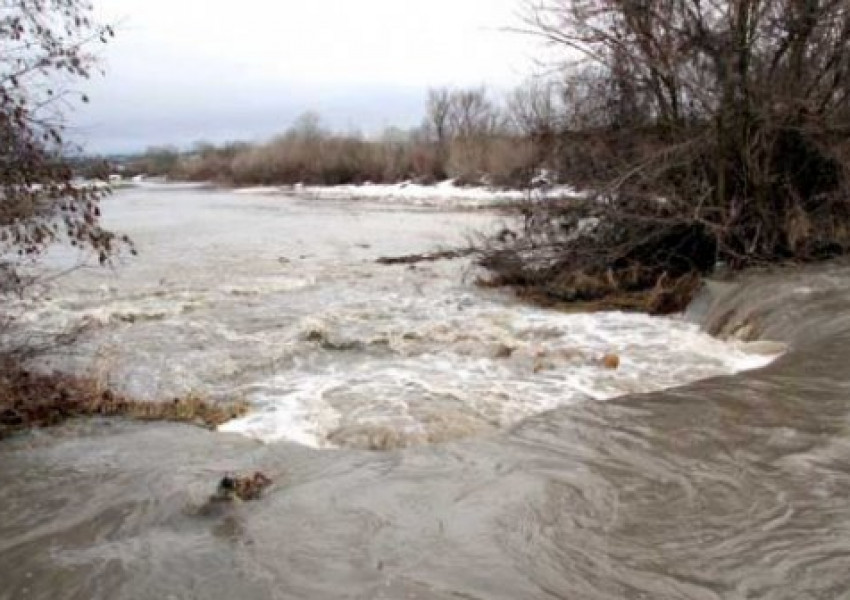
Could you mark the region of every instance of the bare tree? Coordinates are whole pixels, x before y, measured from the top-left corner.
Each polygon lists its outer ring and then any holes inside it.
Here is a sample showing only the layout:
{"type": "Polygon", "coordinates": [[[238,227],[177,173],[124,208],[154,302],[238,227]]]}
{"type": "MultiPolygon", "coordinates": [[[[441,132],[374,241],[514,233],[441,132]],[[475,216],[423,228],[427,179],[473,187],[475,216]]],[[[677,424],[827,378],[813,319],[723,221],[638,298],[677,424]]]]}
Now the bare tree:
{"type": "Polygon", "coordinates": [[[498,128],[500,116],[498,110],[488,97],[486,88],[473,89],[457,90],[451,93],[450,100],[449,122],[454,136],[463,139],[480,138],[492,134],[498,128]]]}
{"type": "MultiPolygon", "coordinates": [[[[529,4],[528,24],[533,31],[570,50],[573,61],[593,66],[607,82],[606,126],[613,127],[652,126],[673,143],[706,141],[712,145],[709,162],[699,165],[705,179],[684,192],[702,194],[709,186],[714,208],[723,208],[725,219],[735,219],[750,201],[761,200],[775,191],[776,176],[786,176],[776,150],[796,137],[799,144],[847,127],[847,105],[850,28],[850,5],[841,0],[545,0],[529,4]]],[[[654,171],[637,169],[628,181],[654,171]]],[[[814,190],[805,187],[792,191],[807,196],[814,190]]]]}
{"type": "Polygon", "coordinates": [[[425,128],[434,135],[436,148],[436,160],[442,173],[436,175],[443,178],[445,175],[449,144],[453,136],[451,128],[450,116],[451,112],[451,91],[447,88],[429,89],[427,101],[425,128]]]}
{"type": "Polygon", "coordinates": [[[301,114],[294,120],[292,125],[288,130],[286,135],[292,138],[307,141],[315,141],[324,137],[327,133],[322,124],[321,116],[317,113],[313,111],[308,111],[301,114]]]}
{"type": "Polygon", "coordinates": [[[488,160],[491,147],[503,124],[503,119],[500,110],[490,99],[485,88],[454,90],[449,97],[450,109],[448,118],[453,136],[449,164],[451,173],[462,180],[477,180],[488,173],[488,160]]]}
{"type": "Polygon", "coordinates": [[[536,269],[537,275],[574,282],[578,274],[589,276],[596,291],[650,288],[673,275],[689,277],[688,260],[696,272],[711,270],[717,259],[736,267],[784,259],[817,259],[844,253],[850,246],[850,197],[847,174],[850,80],[850,4],[845,0],[532,0],[527,3],[526,29],[564,50],[567,87],[577,103],[561,135],[574,155],[598,161],[585,183],[596,190],[596,199],[576,213],[575,206],[552,212],[544,221],[551,239],[544,269],[536,269]],[[601,219],[592,244],[574,233],[582,213],[601,219]]]}
{"type": "Polygon", "coordinates": [[[93,250],[103,263],[119,244],[114,235],[99,226],[99,200],[108,192],[106,188],[75,183],[67,155],[74,149],[64,140],[62,112],[75,101],[88,102],[87,96],[72,91],[73,82],[89,78],[96,60],[88,50],[93,44],[104,43],[113,36],[112,28],[96,24],[91,17],[92,6],[84,0],[1,0],[0,5],[0,256],[6,257],[0,263],[0,291],[14,289],[20,282],[16,266],[23,258],[36,256],[52,243],[65,240],[75,245],[93,250]]]}
{"type": "Polygon", "coordinates": [[[429,90],[425,127],[433,136],[436,149],[437,162],[442,166],[443,175],[450,174],[461,179],[483,175],[487,171],[488,149],[503,124],[499,109],[489,98],[485,88],[458,89],[440,88],[429,90]]]}
{"type": "Polygon", "coordinates": [[[539,166],[547,165],[553,157],[558,133],[563,126],[564,110],[560,103],[563,98],[563,87],[551,81],[531,80],[513,91],[508,100],[507,108],[510,122],[516,133],[529,139],[532,144],[532,164],[539,166]]]}

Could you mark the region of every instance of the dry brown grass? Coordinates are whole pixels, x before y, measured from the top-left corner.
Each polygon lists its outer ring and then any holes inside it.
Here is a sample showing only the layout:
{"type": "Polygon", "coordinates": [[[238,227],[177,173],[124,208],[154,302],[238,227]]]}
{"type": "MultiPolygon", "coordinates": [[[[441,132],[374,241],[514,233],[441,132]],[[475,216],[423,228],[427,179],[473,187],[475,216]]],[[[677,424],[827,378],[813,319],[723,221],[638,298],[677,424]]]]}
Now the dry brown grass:
{"type": "Polygon", "coordinates": [[[217,182],[236,185],[283,185],[300,183],[326,185],[371,183],[393,183],[409,180],[428,183],[449,177],[462,182],[478,184],[485,180],[499,186],[521,187],[527,183],[534,165],[531,141],[517,135],[497,134],[452,140],[447,144],[444,157],[435,143],[412,135],[395,139],[367,139],[352,135],[326,133],[309,139],[291,135],[285,135],[263,144],[213,148],[200,155],[182,158],[167,174],[178,179],[217,182]]]}
{"type": "Polygon", "coordinates": [[[165,402],[151,402],[134,400],[105,389],[96,379],[76,377],[62,374],[42,374],[25,369],[13,361],[0,360],[0,439],[14,432],[33,428],[53,426],[73,418],[98,416],[103,417],[123,417],[145,421],[167,421],[188,423],[212,429],[232,419],[245,415],[248,411],[248,405],[242,401],[229,404],[210,403],[194,393],[165,402]]]}

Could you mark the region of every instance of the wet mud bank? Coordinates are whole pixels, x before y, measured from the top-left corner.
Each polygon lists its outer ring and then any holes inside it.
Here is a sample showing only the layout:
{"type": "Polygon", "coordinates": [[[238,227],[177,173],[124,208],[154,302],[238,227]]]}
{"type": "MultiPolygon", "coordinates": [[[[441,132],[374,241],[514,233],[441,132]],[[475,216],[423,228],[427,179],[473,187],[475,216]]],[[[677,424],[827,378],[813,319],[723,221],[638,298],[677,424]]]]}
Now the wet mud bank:
{"type": "Polygon", "coordinates": [[[837,265],[749,275],[739,283],[714,284],[693,306],[690,314],[717,335],[787,343],[787,353],[763,369],[705,380],[673,389],[600,401],[577,402],[527,419],[510,430],[455,442],[379,453],[354,450],[318,450],[287,442],[262,444],[240,435],[216,433],[179,425],[141,425],[112,420],[82,421],[10,439],[0,446],[0,598],[479,598],[700,599],[737,598],[845,598],[850,585],[850,374],[845,366],[850,347],[850,267],[837,265]],[[209,507],[208,499],[222,473],[262,469],[274,482],[259,502],[209,507]]]}

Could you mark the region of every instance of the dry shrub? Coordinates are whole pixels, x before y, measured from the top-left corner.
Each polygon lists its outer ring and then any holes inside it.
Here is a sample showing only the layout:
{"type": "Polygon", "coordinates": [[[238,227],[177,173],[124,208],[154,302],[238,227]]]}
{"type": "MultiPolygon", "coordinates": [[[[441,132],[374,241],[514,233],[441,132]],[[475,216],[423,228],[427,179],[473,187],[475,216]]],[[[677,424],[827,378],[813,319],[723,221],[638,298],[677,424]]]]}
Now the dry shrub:
{"type": "Polygon", "coordinates": [[[181,171],[186,178],[193,180],[217,180],[239,185],[263,185],[303,183],[329,185],[392,182],[415,178],[433,180],[438,169],[435,163],[435,154],[430,145],[419,142],[397,141],[368,141],[355,136],[331,135],[308,139],[286,135],[262,145],[247,147],[231,157],[216,155],[189,158],[181,171]]]}
{"type": "Polygon", "coordinates": [[[490,142],[487,138],[454,139],[450,145],[447,166],[448,175],[459,182],[472,184],[477,183],[487,174],[487,159],[490,142]]]}
{"type": "Polygon", "coordinates": [[[216,181],[239,185],[280,185],[300,183],[326,185],[373,183],[391,183],[412,180],[422,183],[432,183],[449,175],[461,183],[479,184],[485,181],[500,186],[524,186],[533,170],[531,140],[513,136],[491,136],[455,140],[450,143],[445,165],[436,143],[415,138],[367,140],[354,136],[328,134],[318,138],[305,140],[292,136],[283,136],[263,145],[247,146],[234,153],[214,152],[186,157],[176,172],[181,178],[200,181],[216,181]]]}
{"type": "Polygon", "coordinates": [[[716,240],[706,226],[670,212],[664,205],[642,204],[636,212],[629,210],[639,207],[626,201],[602,203],[592,199],[584,201],[549,202],[530,211],[523,235],[492,240],[482,251],[478,262],[492,273],[487,285],[505,285],[517,287],[527,298],[547,304],[576,303],[587,309],[614,309],[639,310],[657,314],[666,314],[683,310],[699,286],[700,276],[714,269],[717,252],[716,240]],[[540,211],[545,211],[545,218],[540,218],[540,211]]]}

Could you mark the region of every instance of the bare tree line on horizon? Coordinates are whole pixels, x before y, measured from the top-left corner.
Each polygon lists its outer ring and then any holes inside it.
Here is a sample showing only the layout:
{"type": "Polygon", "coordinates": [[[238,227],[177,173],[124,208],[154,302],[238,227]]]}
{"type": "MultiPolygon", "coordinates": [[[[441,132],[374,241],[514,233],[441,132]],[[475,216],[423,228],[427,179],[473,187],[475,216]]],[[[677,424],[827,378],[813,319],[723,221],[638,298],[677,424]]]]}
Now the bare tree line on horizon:
{"type": "Polygon", "coordinates": [[[277,184],[310,183],[327,185],[370,182],[378,183],[411,180],[430,182],[450,178],[460,183],[483,183],[502,186],[525,186],[535,170],[552,167],[550,163],[553,137],[558,117],[555,107],[561,104],[556,86],[532,81],[503,98],[498,98],[485,87],[461,88],[435,88],[428,91],[422,125],[408,130],[391,127],[374,136],[328,130],[323,126],[320,115],[310,110],[299,116],[288,130],[264,143],[231,142],[218,145],[199,141],[187,152],[172,146],[152,146],[141,157],[128,161],[129,174],[165,175],[177,179],[243,184],[277,184]]]}

